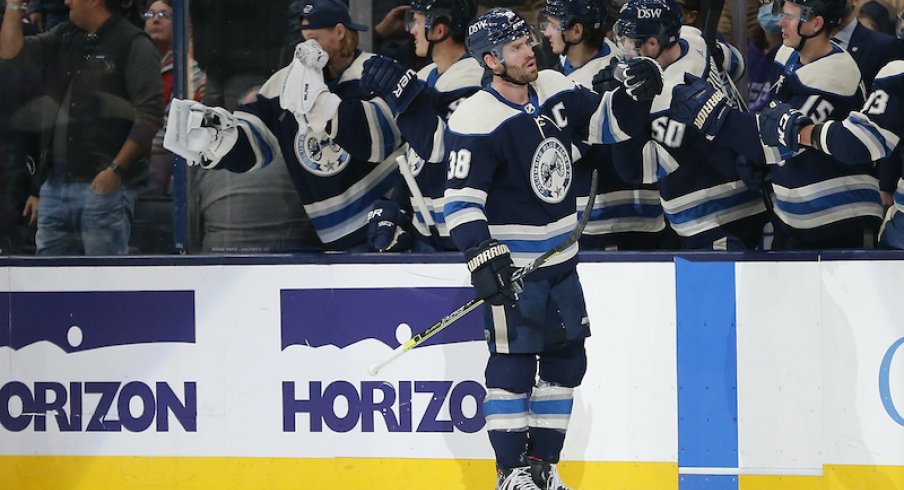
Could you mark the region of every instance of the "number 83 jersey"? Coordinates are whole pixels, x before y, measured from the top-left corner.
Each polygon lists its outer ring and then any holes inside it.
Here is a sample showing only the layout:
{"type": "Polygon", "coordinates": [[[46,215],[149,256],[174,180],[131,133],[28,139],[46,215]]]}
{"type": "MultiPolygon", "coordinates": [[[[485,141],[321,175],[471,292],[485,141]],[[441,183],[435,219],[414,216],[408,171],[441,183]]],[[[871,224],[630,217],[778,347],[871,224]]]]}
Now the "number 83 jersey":
{"type": "MultiPolygon", "coordinates": [[[[491,237],[509,245],[515,266],[523,266],[564,240],[577,224],[572,142],[588,139],[593,143],[612,143],[628,139],[628,135],[619,126],[607,101],[611,101],[612,92],[601,96],[572,82],[557,72],[549,70],[540,72],[537,80],[528,85],[529,100],[524,105],[513,103],[488,86],[463,102],[450,119],[445,137],[447,156],[447,177],[444,213],[456,246],[464,251],[491,237]]],[[[557,269],[575,265],[578,248],[577,243],[546,264],[557,269]]]]}

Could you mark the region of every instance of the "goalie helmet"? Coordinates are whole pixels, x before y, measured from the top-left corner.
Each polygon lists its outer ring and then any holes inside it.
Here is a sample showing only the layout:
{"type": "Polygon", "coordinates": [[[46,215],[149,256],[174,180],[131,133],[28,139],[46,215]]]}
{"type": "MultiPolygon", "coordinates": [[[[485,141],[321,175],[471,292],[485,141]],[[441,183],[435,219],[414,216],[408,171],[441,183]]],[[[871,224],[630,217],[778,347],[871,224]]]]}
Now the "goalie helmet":
{"type": "Polygon", "coordinates": [[[527,36],[532,46],[539,45],[538,38],[524,18],[510,9],[504,8],[494,8],[489,10],[469,24],[466,45],[468,51],[471,56],[478,60],[481,65],[486,68],[487,66],[483,58],[486,53],[491,54],[504,64],[502,49],[504,45],[527,36]]]}
{"type": "MultiPolygon", "coordinates": [[[[608,12],[609,0],[547,0],[545,7],[541,10],[541,18],[554,18],[560,21],[559,30],[563,32],[577,23],[583,24],[586,29],[598,30],[602,28],[608,12]]],[[[546,22],[541,21],[540,29],[546,31],[546,22]]]]}
{"type": "Polygon", "coordinates": [[[661,50],[669,48],[678,41],[682,22],[680,8],[674,0],[630,0],[622,6],[613,29],[617,42],[623,58],[630,58],[638,56],[640,47],[646,39],[652,37],[657,39],[661,50]],[[627,47],[633,44],[634,52],[626,52],[627,47]]]}
{"type": "Polygon", "coordinates": [[[477,0],[410,0],[410,7],[406,12],[406,30],[410,31],[413,24],[413,13],[420,13],[426,17],[425,30],[429,31],[436,23],[445,22],[452,32],[458,35],[458,39],[463,39],[466,35],[468,23],[475,17],[477,10],[477,0]]]}
{"type": "MultiPolygon", "coordinates": [[[[825,24],[824,29],[830,29],[839,25],[845,15],[847,7],[847,0],[796,0],[786,2],[801,6],[800,23],[806,22],[818,16],[823,16],[825,24]]],[[[773,0],[773,14],[782,15],[784,5],[787,0],[773,0]]]]}

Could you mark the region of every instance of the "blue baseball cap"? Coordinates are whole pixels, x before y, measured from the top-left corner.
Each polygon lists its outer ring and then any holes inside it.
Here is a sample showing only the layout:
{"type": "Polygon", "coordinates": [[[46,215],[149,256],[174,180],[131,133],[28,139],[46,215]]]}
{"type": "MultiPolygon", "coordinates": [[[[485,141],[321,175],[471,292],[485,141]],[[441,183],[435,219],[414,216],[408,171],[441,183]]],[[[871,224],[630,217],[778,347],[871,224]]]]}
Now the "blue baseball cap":
{"type": "Polygon", "coordinates": [[[301,26],[301,30],[310,29],[330,28],[338,24],[343,24],[346,28],[357,31],[367,31],[368,27],[364,25],[351,22],[350,14],[346,5],[338,0],[309,0],[302,9],[301,19],[307,19],[309,23],[301,26]]]}

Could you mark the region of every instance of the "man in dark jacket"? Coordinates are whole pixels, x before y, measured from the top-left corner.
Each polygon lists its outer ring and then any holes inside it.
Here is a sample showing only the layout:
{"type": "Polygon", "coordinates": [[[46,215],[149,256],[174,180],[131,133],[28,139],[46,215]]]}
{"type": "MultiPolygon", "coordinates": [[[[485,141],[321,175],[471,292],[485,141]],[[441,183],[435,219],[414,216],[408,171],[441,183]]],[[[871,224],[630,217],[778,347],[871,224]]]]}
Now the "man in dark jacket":
{"type": "Polygon", "coordinates": [[[152,43],[145,33],[119,15],[119,0],[70,0],[69,20],[48,32],[25,38],[22,34],[22,20],[26,7],[18,0],[8,1],[0,35],[0,57],[22,66],[40,66],[47,74],[45,92],[33,122],[41,131],[41,167],[48,177],[41,187],[36,242],[38,255],[121,255],[127,253],[135,194],[126,184],[142,156],[148,152],[153,136],[162,124],[162,84],[159,75],[160,59],[152,43]]]}

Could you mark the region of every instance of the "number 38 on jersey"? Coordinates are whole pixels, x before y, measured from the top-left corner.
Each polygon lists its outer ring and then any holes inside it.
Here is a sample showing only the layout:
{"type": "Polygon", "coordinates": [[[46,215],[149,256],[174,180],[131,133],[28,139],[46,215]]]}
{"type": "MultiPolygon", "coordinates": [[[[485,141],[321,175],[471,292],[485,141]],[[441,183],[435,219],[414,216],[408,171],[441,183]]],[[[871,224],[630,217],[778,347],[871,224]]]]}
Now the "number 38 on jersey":
{"type": "Polygon", "coordinates": [[[466,179],[470,170],[471,156],[471,152],[466,149],[461,149],[457,151],[450,151],[447,180],[458,179],[466,179]]]}

